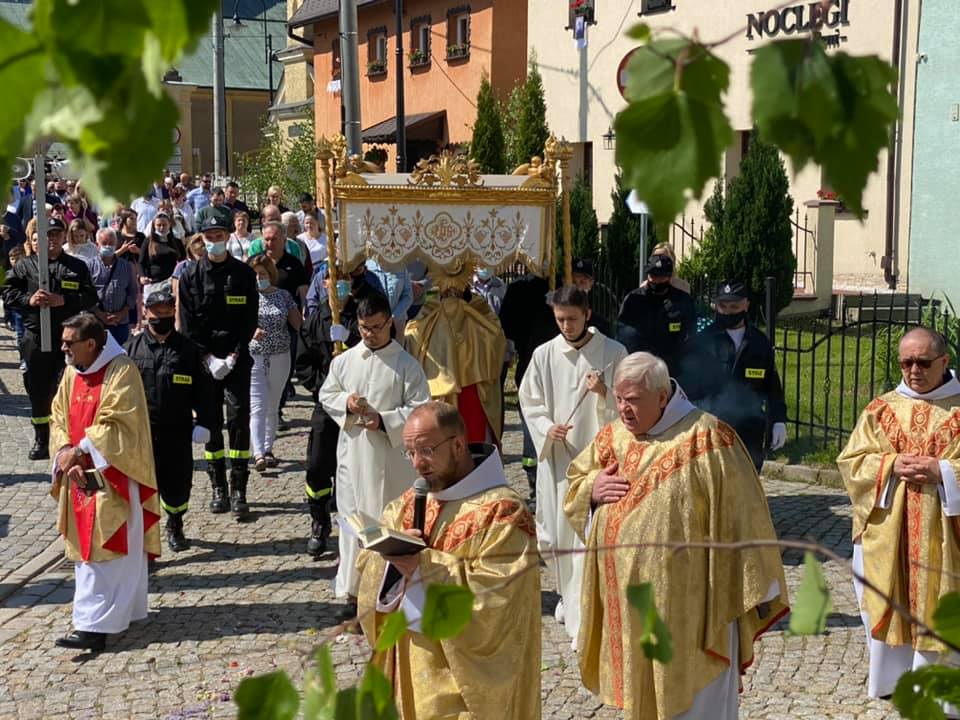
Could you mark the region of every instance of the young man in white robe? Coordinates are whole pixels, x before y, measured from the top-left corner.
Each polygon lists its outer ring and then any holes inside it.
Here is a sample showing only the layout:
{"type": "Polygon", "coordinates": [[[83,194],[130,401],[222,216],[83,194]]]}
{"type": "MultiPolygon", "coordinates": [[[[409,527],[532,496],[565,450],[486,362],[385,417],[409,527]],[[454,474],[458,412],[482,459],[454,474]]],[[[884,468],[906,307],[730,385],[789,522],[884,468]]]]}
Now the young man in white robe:
{"type": "MultiPolygon", "coordinates": [[[[414,408],[431,400],[426,377],[419,363],[391,337],[393,322],[388,300],[379,293],[362,299],[357,308],[358,326],[362,342],[333,359],[328,375],[319,391],[319,400],[326,412],[340,427],[335,488],[338,513],[344,517],[360,511],[379,519],[388,504],[410,488],[415,478],[413,470],[403,456],[402,430],[407,417],[414,408]]],[[[339,565],[335,581],[335,597],[349,601],[340,616],[343,620],[355,617],[359,578],[356,566],[359,549],[356,538],[342,529],[339,535],[339,565]]]]}
{"type": "Polygon", "coordinates": [[[589,326],[591,314],[587,293],[573,286],[557,289],[549,300],[561,334],[536,349],[519,388],[519,401],[538,455],[536,523],[540,552],[553,568],[561,597],[555,614],[575,642],[579,626],[583,553],[551,555],[552,551],[577,549],[584,547],[563,511],[563,502],[568,486],[566,471],[572,460],[591,443],[601,428],[617,416],[616,405],[607,392],[617,365],[627,354],[624,346],[589,326]]]}

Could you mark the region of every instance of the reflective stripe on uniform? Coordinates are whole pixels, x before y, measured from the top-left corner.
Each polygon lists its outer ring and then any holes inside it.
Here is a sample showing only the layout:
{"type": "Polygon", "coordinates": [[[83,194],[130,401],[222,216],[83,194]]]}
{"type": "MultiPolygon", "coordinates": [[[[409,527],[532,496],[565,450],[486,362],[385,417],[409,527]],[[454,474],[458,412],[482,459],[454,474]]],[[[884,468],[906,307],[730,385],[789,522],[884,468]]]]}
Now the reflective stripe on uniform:
{"type": "Polygon", "coordinates": [[[42,425],[49,424],[50,420],[50,416],[43,417],[31,417],[31,423],[34,425],[42,425]]]}
{"type": "Polygon", "coordinates": [[[250,450],[238,450],[230,449],[227,453],[227,457],[234,459],[250,459],[251,455],[250,450]]]}
{"type": "Polygon", "coordinates": [[[179,506],[175,507],[170,505],[165,502],[161,499],[160,504],[165,511],[169,514],[178,514],[188,511],[189,501],[179,506]]]}
{"type": "Polygon", "coordinates": [[[537,458],[523,457],[521,460],[522,467],[528,468],[529,467],[536,467],[537,463],[537,458]]]}
{"type": "Polygon", "coordinates": [[[222,460],[225,456],[224,450],[212,451],[205,451],[204,455],[206,460],[222,460]]]}
{"type": "Polygon", "coordinates": [[[308,484],[304,486],[308,498],[317,499],[321,498],[328,495],[332,494],[332,488],[328,488],[317,491],[313,491],[308,484]]]}

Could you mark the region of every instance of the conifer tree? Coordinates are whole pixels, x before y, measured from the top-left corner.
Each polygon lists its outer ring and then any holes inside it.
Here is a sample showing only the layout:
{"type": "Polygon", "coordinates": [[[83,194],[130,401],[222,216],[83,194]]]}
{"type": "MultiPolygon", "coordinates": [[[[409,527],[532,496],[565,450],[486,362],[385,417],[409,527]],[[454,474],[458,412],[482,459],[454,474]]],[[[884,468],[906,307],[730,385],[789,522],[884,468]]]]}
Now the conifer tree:
{"type": "Polygon", "coordinates": [[[488,76],[484,72],[477,98],[477,118],[474,124],[469,156],[478,163],[483,173],[501,174],[506,172],[505,144],[502,118],[499,102],[495,96],[488,76]]]}
{"type": "Polygon", "coordinates": [[[514,128],[515,136],[512,149],[514,153],[509,164],[516,167],[530,161],[533,156],[543,157],[545,144],[550,135],[546,120],[545,96],[543,82],[537,66],[535,53],[531,53],[528,64],[528,72],[526,80],[520,88],[520,98],[515,108],[511,102],[511,109],[518,114],[511,121],[514,128]]]}

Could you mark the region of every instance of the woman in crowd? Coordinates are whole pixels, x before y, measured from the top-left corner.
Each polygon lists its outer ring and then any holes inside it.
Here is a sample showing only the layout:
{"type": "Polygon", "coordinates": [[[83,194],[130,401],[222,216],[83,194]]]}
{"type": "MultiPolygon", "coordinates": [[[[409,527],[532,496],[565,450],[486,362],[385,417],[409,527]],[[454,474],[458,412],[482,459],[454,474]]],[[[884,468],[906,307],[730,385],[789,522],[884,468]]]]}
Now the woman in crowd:
{"type": "Polygon", "coordinates": [[[87,231],[91,236],[98,227],[98,217],[89,207],[84,197],[78,193],[74,193],[68,197],[64,216],[65,224],[71,225],[74,220],[82,220],[87,231]]]}
{"type": "Polygon", "coordinates": [[[186,191],[181,187],[177,186],[170,190],[170,196],[173,213],[173,231],[175,236],[186,244],[186,238],[196,232],[192,207],[186,201],[186,191]]]}
{"type": "Polygon", "coordinates": [[[119,214],[118,240],[119,246],[117,250],[117,255],[132,262],[137,263],[139,258],[141,248],[145,239],[144,235],[137,230],[137,215],[135,211],[128,209],[122,209],[119,214]]]}
{"type": "Polygon", "coordinates": [[[150,238],[142,250],[140,260],[140,284],[145,285],[160,282],[171,277],[178,262],[185,258],[185,251],[182,244],[173,234],[171,228],[171,220],[166,211],[160,210],[152,222],[152,230],[150,238]]]}
{"type": "Polygon", "coordinates": [[[251,231],[249,214],[244,211],[237,211],[233,217],[234,226],[235,230],[230,236],[227,243],[228,252],[237,259],[243,262],[247,261],[249,254],[249,249],[254,239],[254,236],[251,231]]]}
{"type": "Polygon", "coordinates": [[[301,314],[291,293],[277,287],[277,271],[273,260],[265,254],[260,254],[247,261],[257,274],[260,293],[258,327],[249,345],[253,361],[250,396],[250,423],[251,445],[255,469],[261,472],[278,464],[272,450],[277,430],[279,407],[291,367],[289,326],[298,332],[301,325],[301,314]]]}
{"type": "MultiPolygon", "coordinates": [[[[672,247],[668,242],[661,242],[654,247],[651,256],[668,256],[673,263],[674,271],[670,278],[670,284],[677,289],[690,294],[690,284],[685,280],[676,275],[677,259],[672,247]]],[[[649,281],[645,280],[640,287],[647,285],[649,281]]]]}
{"type": "Polygon", "coordinates": [[[308,248],[305,242],[299,238],[300,232],[300,222],[296,214],[290,211],[284,211],[281,216],[281,221],[284,227],[286,238],[296,243],[300,250],[299,258],[312,277],[314,266],[308,248]]]}
{"type": "Polygon", "coordinates": [[[327,256],[327,239],[325,234],[321,230],[317,218],[312,215],[306,214],[303,220],[305,231],[297,236],[297,239],[305,245],[309,254],[315,272],[319,269],[320,263],[326,260],[327,256]]]}
{"type": "Polygon", "coordinates": [[[77,218],[68,224],[67,241],[63,250],[69,255],[82,259],[89,266],[99,258],[98,248],[91,240],[91,235],[83,218],[77,218]]]}

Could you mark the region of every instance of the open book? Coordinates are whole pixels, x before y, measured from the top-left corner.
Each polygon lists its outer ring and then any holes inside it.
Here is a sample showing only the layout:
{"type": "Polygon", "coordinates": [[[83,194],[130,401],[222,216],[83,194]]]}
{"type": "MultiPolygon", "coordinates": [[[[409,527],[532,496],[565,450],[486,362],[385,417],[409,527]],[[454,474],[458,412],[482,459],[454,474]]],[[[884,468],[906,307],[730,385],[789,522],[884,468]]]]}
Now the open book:
{"type": "Polygon", "coordinates": [[[341,529],[357,539],[362,548],[386,555],[406,555],[418,553],[427,547],[423,540],[385,526],[379,521],[360,511],[353,514],[340,516],[338,519],[341,529]]]}

